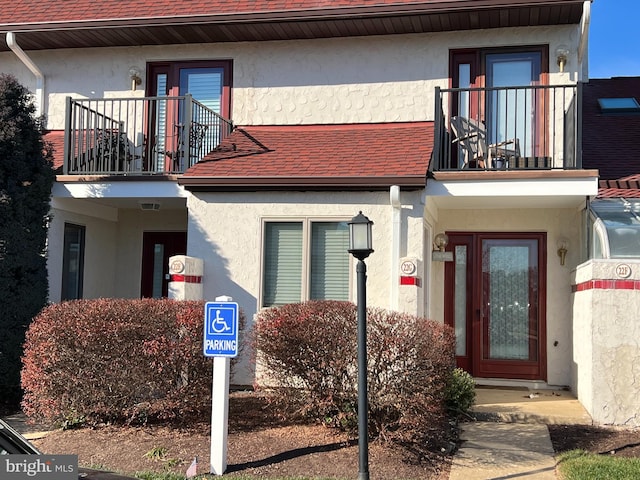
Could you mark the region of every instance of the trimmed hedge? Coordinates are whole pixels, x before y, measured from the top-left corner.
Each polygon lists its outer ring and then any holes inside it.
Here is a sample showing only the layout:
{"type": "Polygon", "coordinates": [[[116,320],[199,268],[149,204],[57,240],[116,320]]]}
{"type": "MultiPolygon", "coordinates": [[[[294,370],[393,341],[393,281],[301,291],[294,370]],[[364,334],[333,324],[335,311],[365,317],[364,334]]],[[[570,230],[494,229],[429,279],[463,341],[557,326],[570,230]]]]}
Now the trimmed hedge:
{"type": "MultiPolygon", "coordinates": [[[[357,424],[357,309],[353,303],[333,301],[313,301],[273,308],[260,312],[254,328],[253,339],[260,365],[264,367],[270,380],[278,385],[279,399],[288,409],[344,429],[353,429],[357,424]]],[[[451,328],[440,323],[406,314],[369,307],[367,315],[369,429],[372,435],[396,442],[425,441],[431,431],[441,431],[442,422],[446,421],[445,392],[454,367],[454,335],[451,328]]]]}
{"type": "MultiPolygon", "coordinates": [[[[27,416],[68,426],[80,423],[115,422],[142,423],[154,420],[181,420],[208,412],[211,406],[212,365],[210,360],[202,355],[204,302],[161,299],[100,299],[71,301],[49,306],[36,317],[28,330],[22,369],[23,408],[27,416]]],[[[245,324],[241,313],[240,324],[245,324]]]]}

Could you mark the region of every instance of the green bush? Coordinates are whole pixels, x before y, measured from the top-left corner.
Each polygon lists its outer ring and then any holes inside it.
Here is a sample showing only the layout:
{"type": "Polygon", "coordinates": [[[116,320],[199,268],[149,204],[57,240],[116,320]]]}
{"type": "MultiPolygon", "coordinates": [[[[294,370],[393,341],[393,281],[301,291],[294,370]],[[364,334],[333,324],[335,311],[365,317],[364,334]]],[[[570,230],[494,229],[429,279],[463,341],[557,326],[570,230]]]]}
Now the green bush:
{"type": "MultiPolygon", "coordinates": [[[[24,390],[23,407],[26,414],[37,419],[69,426],[81,423],[112,422],[144,423],[155,420],[184,420],[190,416],[205,414],[211,409],[212,362],[203,355],[203,331],[204,303],[199,301],[178,301],[163,299],[100,299],[71,301],[48,306],[35,318],[28,331],[23,360],[22,385],[24,390]]],[[[245,322],[241,313],[241,325],[245,322]]]]}
{"type": "MultiPolygon", "coordinates": [[[[280,402],[289,409],[343,429],[353,429],[357,424],[357,311],[353,303],[332,301],[313,301],[276,307],[260,312],[254,328],[254,345],[258,355],[258,364],[268,375],[258,386],[278,385],[280,402]]],[[[444,408],[445,388],[454,365],[454,336],[452,330],[443,324],[414,316],[370,307],[367,313],[369,430],[373,436],[397,442],[419,438],[424,440],[432,429],[439,429],[446,417],[444,408]]]]}
{"type": "Polygon", "coordinates": [[[446,405],[447,409],[452,415],[456,416],[460,414],[467,414],[475,403],[475,382],[470,374],[461,368],[455,368],[451,374],[446,392],[446,405]]]}

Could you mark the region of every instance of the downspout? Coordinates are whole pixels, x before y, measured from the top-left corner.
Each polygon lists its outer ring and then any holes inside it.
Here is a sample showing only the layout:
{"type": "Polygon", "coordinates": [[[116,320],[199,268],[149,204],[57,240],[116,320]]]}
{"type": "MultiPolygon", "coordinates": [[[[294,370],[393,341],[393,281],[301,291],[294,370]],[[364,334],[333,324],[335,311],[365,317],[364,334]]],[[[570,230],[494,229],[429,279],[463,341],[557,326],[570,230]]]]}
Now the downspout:
{"type": "Polygon", "coordinates": [[[588,41],[591,12],[591,0],[587,0],[583,2],[583,15],[581,23],[581,29],[578,50],[578,63],[581,67],[580,72],[581,76],[580,81],[588,81],[588,58],[587,61],[587,66],[586,73],[582,63],[585,55],[588,50],[588,41]]]}
{"type": "Polygon", "coordinates": [[[36,91],[35,95],[36,99],[35,103],[36,111],[36,117],[38,118],[42,116],[44,104],[44,76],[42,72],[16,42],[15,36],[14,32],[6,32],[6,42],[8,46],[22,62],[36,77],[36,91]]]}
{"type": "Polygon", "coordinates": [[[398,310],[399,304],[399,269],[401,230],[400,231],[401,216],[400,187],[393,184],[390,188],[390,202],[392,209],[392,234],[391,257],[391,273],[390,277],[391,281],[390,296],[390,310],[398,310]]]}

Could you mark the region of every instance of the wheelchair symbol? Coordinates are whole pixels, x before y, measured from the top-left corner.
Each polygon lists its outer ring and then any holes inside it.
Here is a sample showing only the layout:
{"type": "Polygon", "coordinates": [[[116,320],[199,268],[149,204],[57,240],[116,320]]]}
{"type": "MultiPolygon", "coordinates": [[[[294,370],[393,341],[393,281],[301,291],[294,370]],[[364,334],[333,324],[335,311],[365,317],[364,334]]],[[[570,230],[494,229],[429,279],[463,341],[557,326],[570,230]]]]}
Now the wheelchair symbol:
{"type": "Polygon", "coordinates": [[[220,317],[220,310],[216,310],[216,317],[212,320],[211,324],[211,328],[214,333],[221,333],[226,332],[232,330],[232,327],[227,324],[224,318],[220,317]]]}

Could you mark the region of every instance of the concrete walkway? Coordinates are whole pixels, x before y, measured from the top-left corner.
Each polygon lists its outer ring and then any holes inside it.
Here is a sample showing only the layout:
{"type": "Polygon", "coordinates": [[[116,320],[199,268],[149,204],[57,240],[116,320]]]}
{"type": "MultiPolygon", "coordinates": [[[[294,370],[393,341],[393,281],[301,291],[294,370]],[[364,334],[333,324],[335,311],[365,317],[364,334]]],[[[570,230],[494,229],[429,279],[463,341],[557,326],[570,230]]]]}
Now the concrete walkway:
{"type": "Polygon", "coordinates": [[[550,480],[556,478],[554,453],[546,424],[592,424],[591,418],[577,400],[568,392],[560,390],[529,390],[525,388],[514,389],[478,388],[474,413],[478,421],[463,423],[461,437],[462,445],[454,457],[449,480],[503,480],[512,479],[535,480],[550,480]]]}

